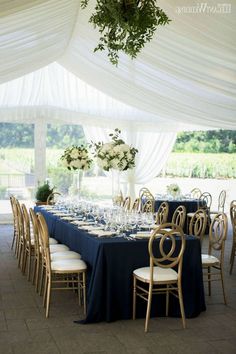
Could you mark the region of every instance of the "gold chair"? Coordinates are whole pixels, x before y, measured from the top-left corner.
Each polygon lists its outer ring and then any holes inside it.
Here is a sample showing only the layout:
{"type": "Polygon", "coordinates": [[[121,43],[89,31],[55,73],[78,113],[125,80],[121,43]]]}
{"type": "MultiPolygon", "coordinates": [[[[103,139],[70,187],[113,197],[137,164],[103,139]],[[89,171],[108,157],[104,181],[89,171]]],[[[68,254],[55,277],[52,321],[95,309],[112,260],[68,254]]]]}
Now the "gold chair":
{"type": "Polygon", "coordinates": [[[139,212],[140,210],[141,204],[141,200],[139,197],[135,199],[131,209],[132,211],[136,211],[139,212]]]}
{"type": "Polygon", "coordinates": [[[186,208],[184,206],[180,205],[181,206],[177,207],[172,217],[172,224],[178,225],[179,227],[183,229],[184,227],[186,216],[186,208]]]}
{"type": "Polygon", "coordinates": [[[236,254],[236,200],[233,200],[230,205],[230,215],[232,226],[232,233],[233,231],[232,239],[233,237],[232,244],[232,248],[230,258],[230,274],[232,274],[233,267],[234,263],[234,259],[236,254]]]}
{"type": "Polygon", "coordinates": [[[30,220],[28,212],[26,207],[23,203],[21,207],[22,209],[23,222],[24,230],[24,255],[23,260],[24,258],[22,270],[24,274],[26,270],[28,282],[30,280],[31,276],[31,262],[32,256],[34,259],[34,269],[35,267],[35,244],[34,239],[31,239],[30,226],[30,220]],[[27,268],[27,272],[26,269],[26,267],[27,268]]]}
{"type": "Polygon", "coordinates": [[[123,207],[125,211],[131,210],[130,209],[131,201],[131,197],[129,196],[125,198],[123,202],[123,207]]]}
{"type": "Polygon", "coordinates": [[[162,202],[158,209],[157,214],[156,212],[155,224],[159,225],[163,224],[167,222],[169,210],[169,206],[168,202],[162,202]]]}
{"type": "Polygon", "coordinates": [[[15,205],[16,201],[14,196],[10,196],[10,201],[13,217],[13,236],[11,248],[12,250],[14,247],[15,244],[15,248],[16,250],[17,236],[17,222],[16,207],[15,205]]]}
{"type": "Polygon", "coordinates": [[[64,260],[51,261],[51,257],[49,245],[49,241],[48,230],[46,222],[42,214],[38,213],[38,225],[39,233],[41,237],[43,244],[42,244],[44,252],[46,264],[45,267],[46,271],[44,285],[44,293],[43,302],[46,309],[46,318],[50,317],[49,316],[51,290],[70,290],[72,289],[78,291],[79,302],[81,305],[81,296],[82,294],[83,302],[84,314],[86,314],[86,273],[87,267],[85,262],[80,259],[68,259],[64,260]]]}
{"type": "Polygon", "coordinates": [[[210,216],[213,216],[221,212],[224,212],[225,201],[226,199],[226,191],[224,190],[222,190],[219,195],[218,200],[218,209],[214,211],[215,210],[211,211],[210,212],[210,216]]]}
{"type": "Polygon", "coordinates": [[[226,306],[227,303],[225,291],[223,274],[224,254],[225,242],[227,235],[228,223],[226,214],[222,213],[218,213],[214,218],[211,223],[209,233],[209,241],[208,254],[202,254],[202,266],[204,271],[203,275],[207,278],[206,280],[208,283],[208,291],[209,297],[211,294],[211,282],[214,281],[221,280],[223,292],[224,302],[226,306]],[[214,272],[211,272],[213,268],[214,272]]]}
{"type": "Polygon", "coordinates": [[[142,198],[142,196],[152,196],[153,198],[153,196],[149,189],[145,187],[142,187],[139,191],[139,197],[142,198]]]}
{"type": "Polygon", "coordinates": [[[183,256],[185,248],[185,238],[182,229],[178,226],[171,223],[167,223],[159,226],[153,231],[149,241],[148,247],[150,258],[150,263],[149,267],[145,267],[134,270],[133,275],[133,319],[135,319],[136,313],[136,298],[137,296],[145,300],[147,304],[145,327],[145,331],[147,333],[152,301],[152,295],[156,294],[165,293],[166,297],[166,316],[168,316],[169,308],[169,295],[171,294],[179,299],[183,328],[186,327],[181,281],[182,277],[182,268],[183,256]],[[138,283],[148,284],[148,289],[143,285],[138,283]],[[158,254],[159,256],[154,256],[154,254],[158,254]]]}
{"type": "Polygon", "coordinates": [[[207,218],[206,211],[203,209],[198,209],[194,214],[190,221],[189,228],[189,235],[193,235],[198,238],[199,238],[201,244],[202,244],[202,240],[205,234],[206,227],[207,223],[207,218]]]}
{"type": "Polygon", "coordinates": [[[51,205],[55,204],[55,200],[54,199],[56,195],[60,195],[59,196],[62,194],[58,192],[54,192],[50,194],[47,199],[46,203],[47,205],[51,205]]]}
{"type": "Polygon", "coordinates": [[[141,210],[144,213],[153,213],[154,211],[154,201],[152,200],[148,200],[142,205],[141,210]]]}
{"type": "Polygon", "coordinates": [[[192,198],[195,199],[199,199],[202,193],[200,189],[199,188],[195,188],[193,189],[192,189],[190,193],[192,198]]]}
{"type": "MultiPolygon", "coordinates": [[[[207,217],[207,223],[209,227],[210,225],[210,210],[212,202],[212,197],[210,193],[206,192],[205,192],[201,194],[198,200],[198,204],[197,209],[203,209],[206,211],[207,217]]],[[[187,222],[189,226],[190,221],[194,214],[194,212],[191,212],[187,213],[187,222]]]]}

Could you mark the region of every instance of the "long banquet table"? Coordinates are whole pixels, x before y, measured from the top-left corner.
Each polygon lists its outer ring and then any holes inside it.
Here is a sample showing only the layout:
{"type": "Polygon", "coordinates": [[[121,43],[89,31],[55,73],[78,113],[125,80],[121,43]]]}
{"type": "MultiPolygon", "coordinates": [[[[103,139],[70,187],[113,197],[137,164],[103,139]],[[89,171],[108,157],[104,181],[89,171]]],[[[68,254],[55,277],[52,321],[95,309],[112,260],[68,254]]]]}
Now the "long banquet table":
{"type": "MultiPolygon", "coordinates": [[[[88,267],[87,284],[87,314],[83,323],[90,323],[102,321],[108,322],[121,319],[130,319],[132,316],[132,273],[134,269],[149,265],[148,244],[148,239],[143,239],[132,241],[122,238],[111,237],[107,238],[100,238],[92,236],[87,232],[39,207],[35,207],[35,211],[43,214],[47,223],[50,235],[55,238],[60,242],[67,245],[71,250],[79,252],[86,263],[88,267]]],[[[182,282],[185,311],[187,318],[198,316],[200,312],[205,310],[205,303],[202,273],[200,244],[198,240],[192,236],[188,236],[186,240],[186,247],[183,260],[183,267],[182,282]]],[[[159,295],[154,298],[151,316],[164,316],[165,308],[165,296],[159,295]]],[[[180,315],[178,300],[170,295],[170,316],[179,317],[180,315]]],[[[137,317],[144,317],[146,310],[146,303],[141,299],[137,299],[137,317]]]]}

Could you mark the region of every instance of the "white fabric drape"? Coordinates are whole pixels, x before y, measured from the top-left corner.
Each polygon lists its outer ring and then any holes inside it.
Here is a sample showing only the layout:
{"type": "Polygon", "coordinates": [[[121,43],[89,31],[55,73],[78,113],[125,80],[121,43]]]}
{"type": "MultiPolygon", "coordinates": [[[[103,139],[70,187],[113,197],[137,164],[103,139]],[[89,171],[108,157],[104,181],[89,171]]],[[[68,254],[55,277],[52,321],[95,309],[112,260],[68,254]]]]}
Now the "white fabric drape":
{"type": "MultiPolygon", "coordinates": [[[[100,126],[114,128],[118,126],[121,128],[140,129],[146,131],[152,130],[165,131],[173,130],[173,128],[168,122],[161,121],[159,125],[155,124],[156,116],[137,109],[112,98],[84,82],[58,64],[53,62],[52,64],[22,77],[0,85],[0,121],[21,121],[33,123],[39,116],[41,119],[73,124],[84,124],[97,125],[98,121],[100,126]]],[[[179,124],[175,126],[175,130],[190,130],[195,128],[195,126],[179,124]]]]}
{"type": "MultiPolygon", "coordinates": [[[[221,14],[205,12],[199,13],[179,13],[178,7],[198,5],[191,1],[185,0],[179,4],[174,0],[159,0],[160,7],[164,9],[172,20],[169,25],[158,29],[154,40],[147,44],[136,60],[132,61],[124,55],[120,57],[119,68],[112,66],[108,60],[105,52],[99,52],[93,53],[93,49],[96,45],[98,38],[98,32],[91,26],[87,24],[95,1],[90,1],[91,7],[79,13],[73,37],[64,55],[59,62],[82,79],[104,92],[127,103],[145,111],[156,115],[156,122],[160,119],[175,122],[191,123],[213,128],[236,129],[236,121],[235,117],[236,105],[235,95],[236,89],[235,59],[236,55],[236,49],[234,43],[236,36],[236,12],[232,3],[231,13],[221,14]]],[[[208,0],[207,6],[217,6],[218,0],[208,0]]]]}
{"type": "MultiPolygon", "coordinates": [[[[170,132],[159,133],[157,132],[143,132],[127,130],[121,132],[121,136],[126,143],[137,148],[138,152],[136,156],[135,168],[122,173],[122,183],[128,186],[128,193],[134,201],[135,195],[135,185],[139,184],[143,185],[156,177],[163,167],[170,153],[175,142],[176,133],[170,132]]],[[[88,142],[107,142],[111,140],[109,136],[110,130],[104,128],[96,127],[84,126],[84,132],[88,142]]],[[[111,177],[110,173],[106,174],[111,177]]]]}
{"type": "Polygon", "coordinates": [[[79,0],[18,0],[0,2],[0,83],[5,82],[29,73],[50,63],[62,56],[70,40],[73,31],[79,5],[79,0]]]}

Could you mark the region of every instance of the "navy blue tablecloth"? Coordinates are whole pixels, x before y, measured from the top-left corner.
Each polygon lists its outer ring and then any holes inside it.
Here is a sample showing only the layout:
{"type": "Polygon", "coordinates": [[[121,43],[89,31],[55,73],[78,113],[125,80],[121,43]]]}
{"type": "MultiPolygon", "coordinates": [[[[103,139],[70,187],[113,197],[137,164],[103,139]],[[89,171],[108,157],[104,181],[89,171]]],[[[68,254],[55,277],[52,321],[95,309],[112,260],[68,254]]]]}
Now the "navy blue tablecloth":
{"type": "MultiPolygon", "coordinates": [[[[102,321],[108,322],[121,319],[130,319],[132,316],[132,289],[133,281],[132,274],[134,269],[149,265],[148,244],[148,240],[141,240],[131,241],[121,238],[97,238],[80,229],[76,226],[64,221],[42,209],[36,207],[34,211],[43,213],[49,229],[50,236],[54,237],[60,242],[67,245],[71,250],[79,252],[86,263],[88,267],[87,302],[87,316],[83,323],[90,323],[102,321]]],[[[187,318],[198,316],[200,312],[205,310],[205,304],[203,283],[201,261],[201,253],[199,241],[193,237],[187,237],[186,248],[184,255],[182,280],[184,304],[187,318]]],[[[152,310],[152,316],[164,316],[165,308],[165,297],[162,295],[158,295],[153,303],[152,310]]],[[[170,316],[180,317],[180,313],[179,304],[177,299],[170,296],[170,316]]],[[[140,299],[137,299],[137,317],[144,317],[146,312],[146,303],[140,299]]]]}

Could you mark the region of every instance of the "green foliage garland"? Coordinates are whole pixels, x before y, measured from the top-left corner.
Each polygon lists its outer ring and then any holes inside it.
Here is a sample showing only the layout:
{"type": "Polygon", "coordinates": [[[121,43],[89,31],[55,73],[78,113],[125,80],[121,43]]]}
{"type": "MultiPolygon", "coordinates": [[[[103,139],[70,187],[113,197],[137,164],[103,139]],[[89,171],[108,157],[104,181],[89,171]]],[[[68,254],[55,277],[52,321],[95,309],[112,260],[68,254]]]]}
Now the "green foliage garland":
{"type": "MultiPolygon", "coordinates": [[[[118,52],[122,51],[134,59],[147,42],[151,41],[158,26],[168,24],[170,20],[163,10],[158,7],[155,0],[98,0],[95,7],[95,11],[90,17],[89,22],[94,24],[94,27],[98,27],[101,36],[98,44],[94,50],[95,51],[108,49],[108,56],[112,64],[116,65],[118,64],[119,56],[118,52]]],[[[81,6],[84,10],[88,4],[88,0],[81,0],[81,6]]]]}

